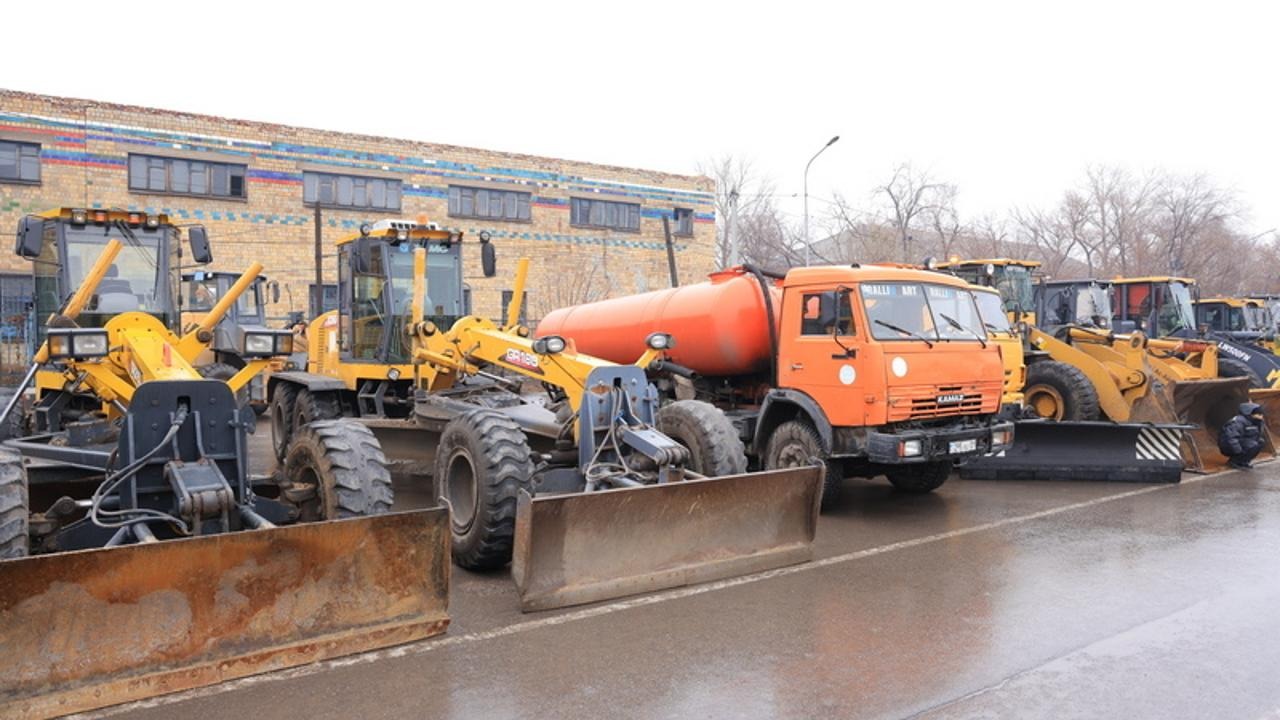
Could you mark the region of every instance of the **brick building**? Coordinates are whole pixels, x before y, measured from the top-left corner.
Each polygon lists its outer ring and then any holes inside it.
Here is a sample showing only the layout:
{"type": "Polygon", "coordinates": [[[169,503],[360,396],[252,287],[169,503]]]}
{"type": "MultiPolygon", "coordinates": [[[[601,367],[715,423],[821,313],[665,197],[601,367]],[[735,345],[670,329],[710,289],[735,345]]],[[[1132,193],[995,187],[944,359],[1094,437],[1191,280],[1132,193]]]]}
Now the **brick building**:
{"type": "MultiPolygon", "coordinates": [[[[593,298],[666,287],[668,276],[662,217],[670,218],[678,267],[685,277],[699,277],[712,269],[714,253],[714,182],[705,178],[494,151],[190,114],[179,112],[0,90],[0,226],[12,233],[22,215],[65,205],[168,213],[178,224],[205,224],[214,248],[214,269],[240,270],[256,259],[281,286],[281,302],[267,310],[275,318],[307,309],[313,282],[314,207],[321,205],[326,284],[334,282],[333,241],[357,231],[361,223],[390,218],[425,218],[475,239],[483,229],[491,234],[499,253],[498,277],[480,277],[477,243],[464,243],[464,261],[475,312],[496,316],[520,255],[532,257],[528,303],[533,318],[558,306],[593,298]]],[[[8,253],[0,250],[0,272],[11,277],[30,274],[30,263],[8,253]]]]}

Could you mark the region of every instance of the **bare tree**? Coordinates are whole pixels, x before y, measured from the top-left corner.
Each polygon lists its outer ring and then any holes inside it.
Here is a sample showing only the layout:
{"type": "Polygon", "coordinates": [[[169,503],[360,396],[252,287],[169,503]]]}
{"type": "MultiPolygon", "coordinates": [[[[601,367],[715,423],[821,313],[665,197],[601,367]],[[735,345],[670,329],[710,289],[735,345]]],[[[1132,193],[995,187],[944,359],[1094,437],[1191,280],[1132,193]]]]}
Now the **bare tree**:
{"type": "Polygon", "coordinates": [[[875,193],[885,197],[887,208],[887,219],[895,231],[901,244],[901,262],[912,262],[911,242],[913,230],[920,217],[938,205],[938,194],[943,186],[932,181],[928,174],[914,170],[909,163],[903,163],[896,168],[891,179],[885,184],[876,188],[875,193]]]}
{"type": "Polygon", "coordinates": [[[934,233],[934,241],[931,253],[943,258],[950,257],[961,241],[972,230],[961,221],[955,206],[955,201],[958,193],[957,186],[950,184],[939,184],[935,192],[935,201],[923,211],[929,227],[934,233]]]}
{"type": "Polygon", "coordinates": [[[759,173],[750,159],[727,154],[697,163],[698,172],[716,181],[715,205],[717,242],[716,247],[716,267],[723,268],[729,264],[731,252],[728,224],[732,215],[736,221],[733,234],[738,235],[743,219],[757,213],[762,203],[771,202],[775,190],[773,181],[759,173]]]}

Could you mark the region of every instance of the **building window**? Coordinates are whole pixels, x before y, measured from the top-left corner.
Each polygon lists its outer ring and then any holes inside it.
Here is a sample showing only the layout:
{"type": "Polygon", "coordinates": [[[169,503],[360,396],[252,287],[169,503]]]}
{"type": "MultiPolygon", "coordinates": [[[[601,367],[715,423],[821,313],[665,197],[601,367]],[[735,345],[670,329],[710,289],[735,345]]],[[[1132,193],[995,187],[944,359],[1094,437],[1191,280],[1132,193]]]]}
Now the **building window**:
{"type": "Polygon", "coordinates": [[[40,183],[40,145],[35,143],[7,141],[0,141],[0,181],[28,183],[40,183]]]}
{"type": "Polygon", "coordinates": [[[129,154],[129,187],[132,191],[242,199],[247,197],[246,165],[153,156],[129,154]]]}
{"type": "Polygon", "coordinates": [[[401,210],[401,181],[390,179],[309,172],[304,172],[303,178],[304,190],[304,203],[310,205],[318,204],[326,207],[394,211],[401,210]]]}
{"type": "MultiPolygon", "coordinates": [[[[339,294],[338,285],[333,283],[324,283],[323,290],[321,312],[327,312],[338,309],[339,303],[339,294]]],[[[308,285],[309,291],[309,299],[308,312],[315,307],[316,295],[316,286],[313,282],[308,285]]]]}
{"type": "Polygon", "coordinates": [[[625,203],[583,198],[571,198],[571,224],[576,226],[605,228],[633,232],[640,232],[640,204],[625,203]]]}
{"type": "Polygon", "coordinates": [[[450,185],[448,213],[450,217],[479,218],[509,221],[530,221],[531,193],[525,192],[456,186],[450,185]]]}
{"type": "Polygon", "coordinates": [[[673,234],[683,236],[693,236],[693,219],[694,215],[692,209],[682,208],[673,208],[674,222],[673,234]]]}

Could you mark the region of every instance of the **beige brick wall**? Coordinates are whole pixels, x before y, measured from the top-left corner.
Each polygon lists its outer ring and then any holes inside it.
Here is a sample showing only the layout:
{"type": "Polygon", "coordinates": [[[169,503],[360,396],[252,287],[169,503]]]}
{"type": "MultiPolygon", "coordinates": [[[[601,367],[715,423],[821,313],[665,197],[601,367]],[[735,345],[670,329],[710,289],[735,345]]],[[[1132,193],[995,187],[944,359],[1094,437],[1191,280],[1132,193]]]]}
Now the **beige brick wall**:
{"type": "MultiPolygon", "coordinates": [[[[282,302],[268,309],[274,317],[305,308],[313,275],[313,209],[303,204],[302,166],[336,173],[394,175],[403,182],[402,213],[324,209],[325,281],[334,282],[333,241],[355,232],[361,222],[399,217],[427,219],[467,233],[464,257],[476,312],[496,315],[502,289],[509,288],[517,257],[531,257],[529,312],[534,318],[556,307],[590,298],[667,287],[668,273],[660,215],[680,206],[695,211],[694,236],[675,238],[677,261],[682,279],[698,278],[712,270],[714,253],[713,181],[706,178],[422,142],[367,136],[0,90],[0,139],[38,140],[41,145],[41,181],[39,186],[0,182],[0,226],[12,233],[22,215],[62,206],[113,207],[170,213],[179,224],[205,224],[214,247],[215,269],[240,270],[254,260],[264,263],[266,275],[281,282],[282,302]],[[246,201],[130,192],[126,157],[132,152],[159,156],[203,152],[237,155],[248,168],[246,201]],[[533,194],[532,222],[507,222],[448,217],[447,185],[509,186],[533,194]],[[569,198],[575,195],[642,204],[640,234],[570,226],[569,198]],[[500,257],[498,278],[481,278],[476,237],[482,229],[492,233],[500,257]]],[[[0,250],[0,272],[30,272],[30,263],[0,250]]]]}

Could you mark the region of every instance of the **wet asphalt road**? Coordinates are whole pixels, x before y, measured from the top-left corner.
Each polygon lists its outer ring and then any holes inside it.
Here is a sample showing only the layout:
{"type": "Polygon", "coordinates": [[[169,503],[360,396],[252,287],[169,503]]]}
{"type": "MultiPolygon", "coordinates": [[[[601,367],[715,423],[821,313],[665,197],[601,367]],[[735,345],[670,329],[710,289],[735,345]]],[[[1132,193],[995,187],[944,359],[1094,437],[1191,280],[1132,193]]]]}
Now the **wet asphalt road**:
{"type": "MultiPolygon", "coordinates": [[[[756,576],[581,608],[528,615],[519,614],[513,585],[505,574],[485,576],[454,570],[449,634],[423,643],[107,710],[104,715],[133,718],[541,718],[991,717],[1280,718],[1280,462],[1248,472],[1192,477],[1179,486],[951,481],[932,496],[904,497],[879,482],[849,481],[840,505],[820,521],[816,562],[756,576]]],[[[398,498],[426,498],[405,488],[398,498]]]]}

